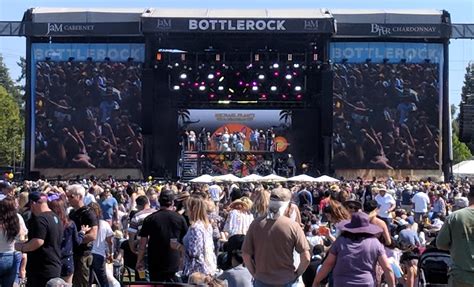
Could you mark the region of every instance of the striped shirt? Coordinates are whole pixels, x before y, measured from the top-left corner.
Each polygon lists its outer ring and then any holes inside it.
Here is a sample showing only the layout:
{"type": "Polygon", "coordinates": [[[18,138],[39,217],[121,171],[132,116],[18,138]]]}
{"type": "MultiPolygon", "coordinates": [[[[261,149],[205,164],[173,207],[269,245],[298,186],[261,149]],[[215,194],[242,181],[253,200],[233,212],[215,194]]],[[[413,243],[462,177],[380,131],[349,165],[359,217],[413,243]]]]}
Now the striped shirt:
{"type": "Polygon", "coordinates": [[[156,209],[150,208],[139,211],[132,218],[129,225],[128,231],[129,233],[138,234],[142,227],[145,218],[155,212],[156,212],[156,209]]]}

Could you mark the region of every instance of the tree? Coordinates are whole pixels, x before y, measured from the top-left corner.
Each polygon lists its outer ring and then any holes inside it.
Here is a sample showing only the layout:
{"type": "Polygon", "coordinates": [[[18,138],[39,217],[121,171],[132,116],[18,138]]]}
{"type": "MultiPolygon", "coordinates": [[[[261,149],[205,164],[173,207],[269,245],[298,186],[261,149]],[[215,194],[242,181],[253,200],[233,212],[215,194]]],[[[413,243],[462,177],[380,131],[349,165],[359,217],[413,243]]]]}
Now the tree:
{"type": "Polygon", "coordinates": [[[22,96],[19,89],[18,88],[15,84],[15,83],[11,78],[9,74],[9,71],[5,64],[4,64],[2,55],[0,53],[0,86],[4,87],[8,94],[12,96],[15,101],[20,104],[21,104],[22,100],[22,96]]]}
{"type": "Polygon", "coordinates": [[[23,158],[21,144],[22,146],[23,132],[23,119],[20,114],[20,110],[18,104],[12,96],[7,91],[4,87],[0,86],[0,109],[0,165],[12,165],[20,162],[23,158]]]}
{"type": "Polygon", "coordinates": [[[470,159],[472,156],[471,152],[467,146],[466,144],[460,142],[457,135],[454,132],[452,136],[453,156],[453,163],[455,164],[460,162],[466,160],[470,159]]]}

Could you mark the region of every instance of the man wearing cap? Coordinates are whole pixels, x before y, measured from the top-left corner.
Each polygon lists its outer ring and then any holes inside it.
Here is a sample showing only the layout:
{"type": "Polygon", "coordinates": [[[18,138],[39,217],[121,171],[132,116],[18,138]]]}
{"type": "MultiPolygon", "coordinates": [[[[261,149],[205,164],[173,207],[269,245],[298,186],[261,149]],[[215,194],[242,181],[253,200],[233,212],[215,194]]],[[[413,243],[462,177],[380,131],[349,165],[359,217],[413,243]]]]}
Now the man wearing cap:
{"type": "Polygon", "coordinates": [[[47,195],[39,192],[31,192],[29,195],[29,200],[28,204],[33,215],[28,222],[29,238],[28,242],[14,244],[17,250],[28,254],[28,258],[26,268],[28,279],[27,286],[45,286],[48,281],[53,278],[60,277],[61,269],[61,244],[63,232],[63,227],[61,221],[56,214],[49,209],[47,202],[47,195]]]}
{"type": "Polygon", "coordinates": [[[445,222],[440,231],[437,237],[436,244],[439,249],[445,250],[449,250],[453,263],[449,272],[449,287],[470,287],[474,286],[474,186],[471,186],[468,196],[469,202],[469,206],[454,212],[446,218],[445,222]]]}
{"type": "Polygon", "coordinates": [[[145,263],[147,263],[151,282],[175,282],[175,273],[179,271],[180,259],[180,255],[178,251],[171,248],[170,243],[172,239],[182,243],[183,238],[186,233],[188,228],[184,217],[174,211],[174,202],[175,196],[173,191],[169,190],[163,190],[159,197],[160,209],[156,212],[146,217],[139,233],[140,239],[136,269],[140,271],[145,269],[145,263]],[[145,262],[145,254],[147,251],[147,262],[145,262]]]}
{"type": "Polygon", "coordinates": [[[79,233],[81,226],[89,226],[91,228],[85,235],[81,244],[74,247],[74,265],[73,286],[89,286],[89,277],[90,273],[89,269],[92,263],[93,257],[91,253],[94,241],[97,237],[98,227],[98,219],[94,211],[84,204],[85,188],[80,184],[75,184],[67,187],[67,192],[66,192],[69,205],[73,208],[69,216],[72,221],[74,221],[79,233]]]}
{"type": "Polygon", "coordinates": [[[393,196],[387,193],[387,190],[385,186],[381,185],[380,184],[377,188],[377,189],[379,193],[375,198],[375,199],[379,206],[377,216],[381,219],[386,223],[390,231],[391,228],[392,218],[391,213],[396,207],[396,202],[393,197],[393,196]]]}
{"type": "Polygon", "coordinates": [[[7,181],[1,180],[0,183],[0,193],[6,195],[14,196],[14,189],[13,185],[12,185],[7,181]]]}
{"type": "Polygon", "coordinates": [[[255,279],[254,286],[297,286],[298,278],[303,274],[310,262],[310,258],[309,245],[306,239],[303,231],[299,224],[284,215],[286,210],[290,206],[291,192],[287,189],[281,187],[272,190],[270,198],[269,208],[267,215],[254,220],[250,226],[245,239],[242,249],[244,262],[249,271],[255,279]],[[300,265],[295,269],[293,261],[293,253],[294,249],[300,255],[300,265]]]}

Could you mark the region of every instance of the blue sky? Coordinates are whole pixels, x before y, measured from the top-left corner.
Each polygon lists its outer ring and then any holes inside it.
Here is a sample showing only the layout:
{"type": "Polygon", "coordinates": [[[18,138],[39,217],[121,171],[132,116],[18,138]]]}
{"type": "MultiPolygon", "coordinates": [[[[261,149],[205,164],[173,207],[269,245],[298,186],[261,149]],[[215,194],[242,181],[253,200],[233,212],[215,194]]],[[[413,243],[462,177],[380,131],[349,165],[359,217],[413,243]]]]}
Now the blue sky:
{"type": "MultiPolygon", "coordinates": [[[[159,1],[139,0],[119,0],[109,1],[87,0],[43,0],[39,1],[27,0],[0,0],[0,21],[13,20],[17,21],[21,20],[25,10],[34,7],[97,7],[104,8],[108,7],[121,8],[173,7],[180,8],[243,8],[247,9],[256,8],[333,8],[368,9],[443,9],[451,13],[452,23],[474,23],[474,0],[469,0],[386,0],[382,1],[366,0],[322,0],[318,1],[312,0],[292,0],[288,1],[274,0],[241,0],[237,1],[223,0],[163,0],[159,1]]],[[[470,61],[474,61],[474,40],[452,40],[450,45],[449,68],[450,73],[449,84],[450,101],[455,104],[459,104],[461,88],[464,80],[465,68],[470,61]]],[[[24,56],[26,51],[25,38],[0,37],[0,52],[4,58],[4,62],[10,70],[12,78],[18,78],[20,71],[16,64],[20,56],[24,56]]]]}

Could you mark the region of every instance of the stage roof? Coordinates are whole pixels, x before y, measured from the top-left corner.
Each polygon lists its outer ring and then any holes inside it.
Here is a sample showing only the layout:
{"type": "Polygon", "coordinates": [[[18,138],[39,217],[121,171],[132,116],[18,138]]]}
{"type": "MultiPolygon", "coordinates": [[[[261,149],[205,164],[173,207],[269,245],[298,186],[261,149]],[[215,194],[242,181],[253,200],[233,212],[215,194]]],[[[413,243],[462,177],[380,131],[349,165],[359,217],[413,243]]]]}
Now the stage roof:
{"type": "Polygon", "coordinates": [[[84,36],[142,36],[147,33],[181,33],[212,32],[223,33],[312,33],[331,34],[338,38],[450,38],[450,18],[449,13],[443,10],[410,10],[330,9],[317,8],[313,9],[193,9],[147,8],[126,9],[110,8],[40,8],[29,9],[25,14],[24,20],[27,24],[26,36],[53,36],[57,37],[84,36]]]}

